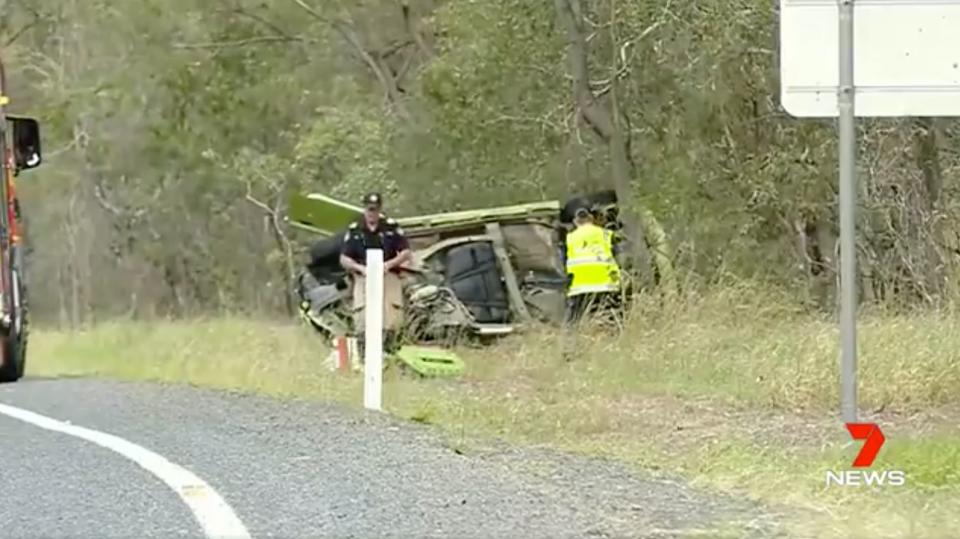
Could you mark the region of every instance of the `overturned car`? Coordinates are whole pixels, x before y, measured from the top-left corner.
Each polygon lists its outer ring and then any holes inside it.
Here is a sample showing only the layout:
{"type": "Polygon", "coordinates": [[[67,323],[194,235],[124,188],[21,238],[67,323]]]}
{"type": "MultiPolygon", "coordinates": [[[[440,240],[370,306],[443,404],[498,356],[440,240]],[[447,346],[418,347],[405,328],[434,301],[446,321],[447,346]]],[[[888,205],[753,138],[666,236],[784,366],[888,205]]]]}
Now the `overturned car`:
{"type": "MultiPolygon", "coordinates": [[[[562,206],[558,201],[535,202],[510,206],[395,218],[408,237],[413,253],[413,263],[404,268],[405,322],[401,338],[408,342],[458,339],[465,336],[486,337],[510,333],[519,325],[535,322],[559,324],[563,316],[566,278],[563,259],[565,237],[574,207],[585,203],[593,207],[596,214],[611,227],[617,227],[616,198],[612,192],[606,191],[572,199],[562,206]]],[[[291,198],[287,220],[290,225],[323,236],[310,249],[310,259],[297,281],[297,292],[301,301],[301,313],[317,330],[330,337],[353,334],[350,306],[350,280],[338,262],[345,230],[362,213],[362,209],[320,194],[296,194],[291,198]]]]}

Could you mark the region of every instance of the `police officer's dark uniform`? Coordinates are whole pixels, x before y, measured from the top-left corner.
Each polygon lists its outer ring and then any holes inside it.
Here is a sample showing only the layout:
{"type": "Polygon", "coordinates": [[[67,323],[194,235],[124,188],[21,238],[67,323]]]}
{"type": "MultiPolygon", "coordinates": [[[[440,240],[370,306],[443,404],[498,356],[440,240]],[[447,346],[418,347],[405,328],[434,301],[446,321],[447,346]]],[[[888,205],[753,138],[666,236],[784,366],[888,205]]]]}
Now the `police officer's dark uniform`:
{"type": "MultiPolygon", "coordinates": [[[[382,199],[378,193],[370,193],[364,197],[365,214],[349,225],[343,241],[341,262],[350,265],[350,261],[344,261],[344,256],[362,267],[366,264],[366,249],[375,248],[383,250],[383,259],[386,264],[405,251],[409,250],[409,244],[402,230],[395,220],[381,213],[382,199]],[[368,224],[367,219],[376,217],[376,222],[372,229],[368,224]]],[[[394,267],[384,273],[384,312],[383,319],[386,336],[385,343],[389,349],[403,321],[404,299],[400,275],[401,267],[394,267]]],[[[365,275],[347,266],[348,271],[353,275],[353,303],[354,323],[358,336],[362,338],[364,327],[365,285],[365,275]]]]}

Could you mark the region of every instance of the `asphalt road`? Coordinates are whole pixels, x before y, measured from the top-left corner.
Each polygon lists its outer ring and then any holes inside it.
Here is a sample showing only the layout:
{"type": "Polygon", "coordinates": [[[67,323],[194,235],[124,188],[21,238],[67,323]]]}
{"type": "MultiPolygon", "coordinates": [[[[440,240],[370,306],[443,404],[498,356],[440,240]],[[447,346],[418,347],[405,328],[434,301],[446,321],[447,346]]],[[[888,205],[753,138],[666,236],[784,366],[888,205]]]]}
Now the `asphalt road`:
{"type": "Polygon", "coordinates": [[[410,538],[417,537],[504,538],[690,537],[734,522],[751,522],[756,537],[771,537],[774,524],[771,514],[746,502],[697,491],[675,481],[635,475],[619,464],[528,449],[510,448],[460,455],[428,429],[380,416],[312,402],[291,402],[190,388],[79,379],[28,380],[0,387],[0,403],[70,424],[61,429],[80,427],[123,438],[113,446],[69,432],[56,432],[0,412],[0,493],[0,537],[205,537],[201,522],[187,502],[214,520],[232,511],[251,537],[410,538]],[[178,465],[210,486],[211,493],[183,496],[149,469],[171,475],[178,465]],[[141,456],[147,449],[167,459],[141,456]],[[227,504],[216,506],[213,491],[227,504]]]}

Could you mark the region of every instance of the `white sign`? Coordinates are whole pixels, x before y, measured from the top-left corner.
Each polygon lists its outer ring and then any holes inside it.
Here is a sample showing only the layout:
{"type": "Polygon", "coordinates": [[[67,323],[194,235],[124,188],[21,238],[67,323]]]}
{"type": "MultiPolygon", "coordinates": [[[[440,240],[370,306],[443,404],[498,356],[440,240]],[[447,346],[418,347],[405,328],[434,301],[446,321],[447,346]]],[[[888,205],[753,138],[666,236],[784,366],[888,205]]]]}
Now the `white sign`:
{"type": "MultiPolygon", "coordinates": [[[[873,117],[931,116],[960,116],[960,0],[854,0],[854,76],[856,116],[873,117]]],[[[838,117],[837,88],[839,68],[839,0],[780,0],[780,79],[782,107],[790,114],[799,117],[838,117]]]]}

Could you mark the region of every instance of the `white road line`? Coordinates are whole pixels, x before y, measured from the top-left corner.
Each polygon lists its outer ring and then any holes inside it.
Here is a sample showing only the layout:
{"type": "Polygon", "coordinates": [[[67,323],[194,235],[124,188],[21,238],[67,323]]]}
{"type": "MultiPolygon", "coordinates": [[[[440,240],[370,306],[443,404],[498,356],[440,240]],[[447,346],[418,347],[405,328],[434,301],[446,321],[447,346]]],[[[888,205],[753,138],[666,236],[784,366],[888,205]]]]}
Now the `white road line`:
{"type": "Polygon", "coordinates": [[[114,451],[135,462],[161,480],[174,490],[190,509],[209,539],[250,539],[250,534],[233,510],[212,487],[188,470],[147,449],[116,436],[59,421],[21,408],[0,404],[0,413],[42,428],[80,438],[114,451]]]}

